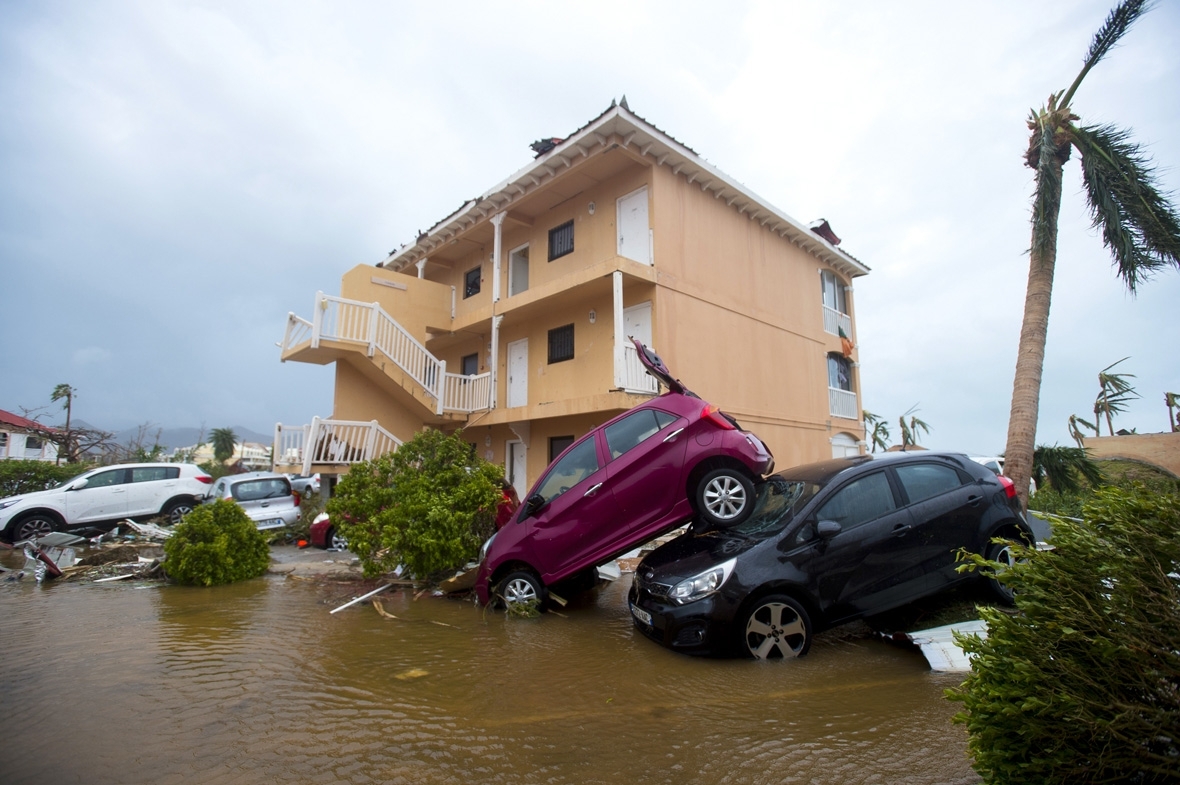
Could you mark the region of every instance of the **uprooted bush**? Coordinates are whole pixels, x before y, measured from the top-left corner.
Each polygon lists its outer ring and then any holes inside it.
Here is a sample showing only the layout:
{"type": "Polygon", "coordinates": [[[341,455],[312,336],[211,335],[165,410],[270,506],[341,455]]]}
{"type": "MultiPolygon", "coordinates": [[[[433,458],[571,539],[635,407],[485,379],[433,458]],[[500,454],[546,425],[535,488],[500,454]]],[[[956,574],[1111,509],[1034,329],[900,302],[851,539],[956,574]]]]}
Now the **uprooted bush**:
{"type": "MultiPolygon", "coordinates": [[[[975,767],[987,783],[1066,782],[1180,783],[1180,497],[1138,489],[1107,488],[1097,491],[1084,510],[1084,522],[1054,520],[1051,552],[1017,548],[1018,563],[996,575],[1015,590],[1016,614],[982,608],[989,629],[986,639],[962,638],[965,650],[973,656],[973,672],[958,690],[948,691],[948,697],[964,704],[954,721],[966,725],[975,767]]],[[[1000,566],[975,557],[974,566],[995,571],[1000,566]]]]}
{"type": "Polygon", "coordinates": [[[200,505],[185,517],[164,544],[165,559],[164,568],[170,578],[182,584],[209,586],[230,583],[259,576],[265,573],[269,565],[270,553],[266,537],[240,507],[232,501],[218,500],[210,504],[200,505]]]}
{"type": "Polygon", "coordinates": [[[450,435],[431,429],[420,432],[393,452],[370,462],[355,464],[341,480],[326,508],[336,530],[348,541],[350,550],[360,558],[365,575],[370,577],[391,571],[401,564],[409,574],[424,579],[461,566],[476,556],[481,543],[494,532],[495,511],[502,498],[500,484],[503,469],[474,455],[473,446],[462,440],[461,431],[450,435]]]}

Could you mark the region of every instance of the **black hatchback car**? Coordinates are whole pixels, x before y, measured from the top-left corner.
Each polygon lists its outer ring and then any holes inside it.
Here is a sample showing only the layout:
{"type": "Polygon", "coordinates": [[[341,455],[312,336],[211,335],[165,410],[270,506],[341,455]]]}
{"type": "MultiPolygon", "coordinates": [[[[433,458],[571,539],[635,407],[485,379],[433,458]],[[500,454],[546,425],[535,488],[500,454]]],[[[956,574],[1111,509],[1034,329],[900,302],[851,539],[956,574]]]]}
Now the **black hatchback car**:
{"type": "MultiPolygon", "coordinates": [[[[956,571],[959,549],[982,554],[1000,562],[1010,562],[1009,546],[992,539],[1033,541],[1012,482],[963,455],[922,451],[842,458],[801,466],[771,476],[756,488],[756,507],[745,522],[726,528],[708,527],[697,520],[687,533],[654,550],[639,564],[628,599],[634,623],[646,636],[677,651],[704,654],[736,654],[763,659],[790,658],[807,653],[814,631],[885,611],[939,592],[960,581],[978,579],[978,573],[956,571]]],[[[1012,599],[1004,585],[988,578],[1001,601],[1012,599]]]]}

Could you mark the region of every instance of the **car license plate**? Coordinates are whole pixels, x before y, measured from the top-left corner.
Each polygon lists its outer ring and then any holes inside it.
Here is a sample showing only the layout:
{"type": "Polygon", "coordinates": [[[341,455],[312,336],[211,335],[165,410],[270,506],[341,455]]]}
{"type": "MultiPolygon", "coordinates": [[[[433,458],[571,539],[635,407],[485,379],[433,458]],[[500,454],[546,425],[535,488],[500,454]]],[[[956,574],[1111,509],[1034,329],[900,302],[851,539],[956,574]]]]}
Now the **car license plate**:
{"type": "Polygon", "coordinates": [[[632,604],[630,607],[630,611],[635,618],[647,626],[652,626],[652,618],[650,613],[632,604]]]}

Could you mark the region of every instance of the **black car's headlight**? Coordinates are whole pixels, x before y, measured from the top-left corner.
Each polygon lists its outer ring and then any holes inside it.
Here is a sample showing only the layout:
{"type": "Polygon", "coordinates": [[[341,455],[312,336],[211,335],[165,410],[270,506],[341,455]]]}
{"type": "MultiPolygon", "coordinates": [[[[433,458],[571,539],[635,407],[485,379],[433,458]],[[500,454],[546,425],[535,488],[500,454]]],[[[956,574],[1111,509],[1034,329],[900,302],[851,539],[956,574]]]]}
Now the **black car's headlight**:
{"type": "Polygon", "coordinates": [[[735,558],[713,567],[695,576],[685,579],[674,586],[668,596],[671,601],[682,605],[697,601],[718,591],[732,573],[736,562],[735,558]]]}

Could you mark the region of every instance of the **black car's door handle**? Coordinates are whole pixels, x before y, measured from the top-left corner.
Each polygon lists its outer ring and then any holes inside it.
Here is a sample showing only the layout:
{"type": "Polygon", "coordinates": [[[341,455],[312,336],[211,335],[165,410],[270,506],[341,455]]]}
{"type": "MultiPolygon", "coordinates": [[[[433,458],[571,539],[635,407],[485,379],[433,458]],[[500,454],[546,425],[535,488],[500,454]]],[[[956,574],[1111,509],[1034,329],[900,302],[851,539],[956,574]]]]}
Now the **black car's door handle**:
{"type": "Polygon", "coordinates": [[[967,502],[968,506],[976,506],[979,504],[983,497],[981,494],[973,494],[968,497],[967,502]]]}
{"type": "Polygon", "coordinates": [[[911,526],[907,524],[896,524],[892,530],[891,534],[896,537],[902,537],[909,533],[911,529],[911,526]]]}

